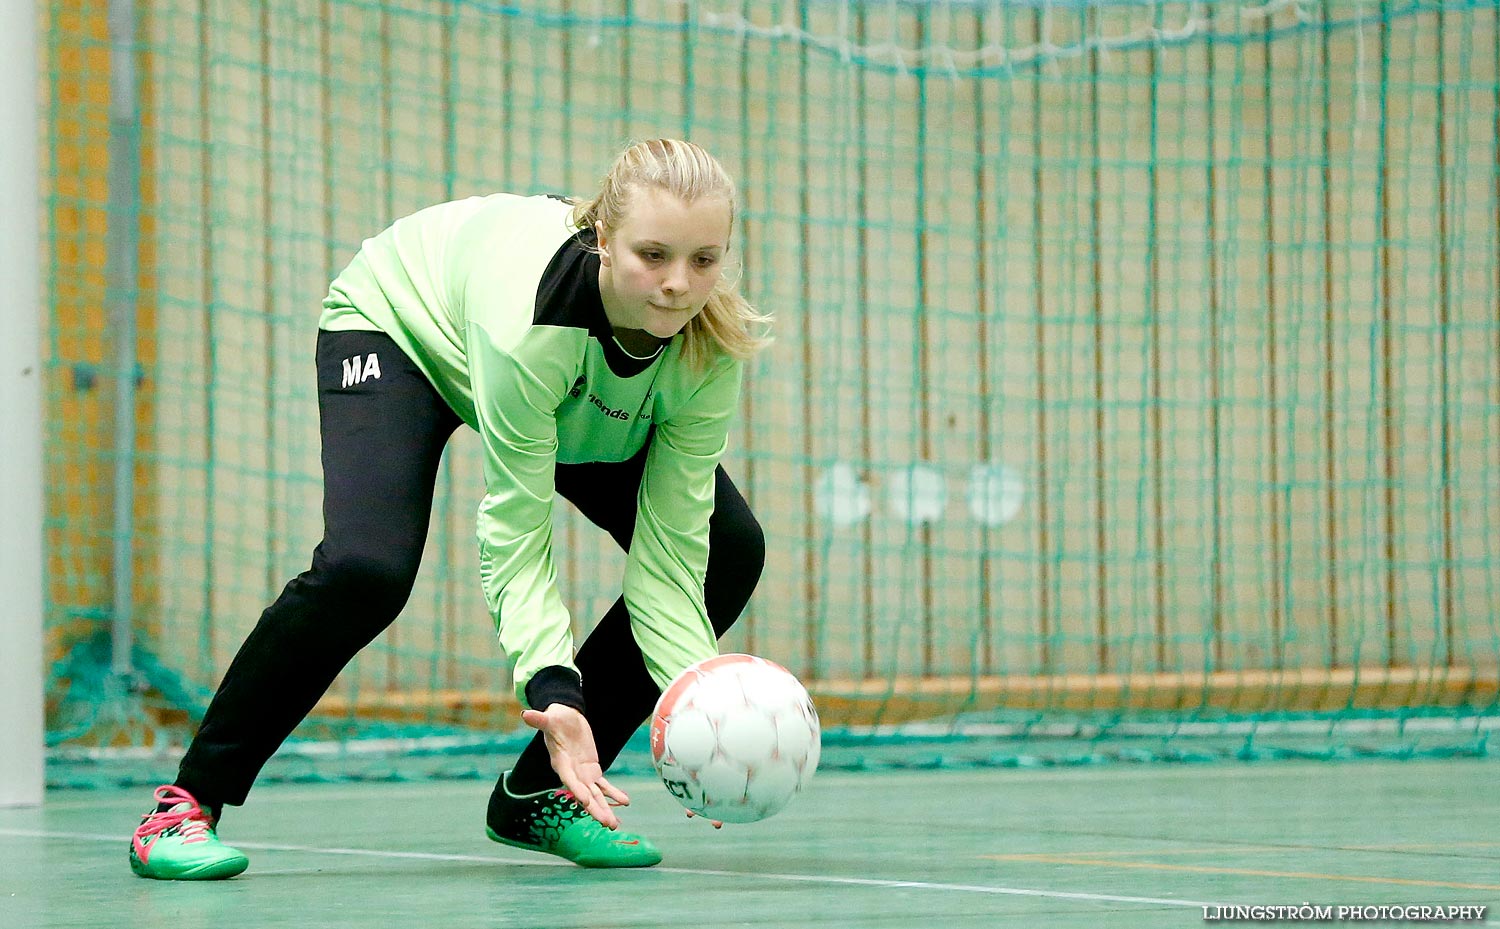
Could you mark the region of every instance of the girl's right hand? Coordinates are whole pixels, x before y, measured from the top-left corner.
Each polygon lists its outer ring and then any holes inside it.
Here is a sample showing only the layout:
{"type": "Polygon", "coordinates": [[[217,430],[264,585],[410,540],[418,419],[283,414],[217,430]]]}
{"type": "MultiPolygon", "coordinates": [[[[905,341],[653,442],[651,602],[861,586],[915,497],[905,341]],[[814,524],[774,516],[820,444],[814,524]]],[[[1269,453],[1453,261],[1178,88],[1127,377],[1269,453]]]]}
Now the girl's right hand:
{"type": "Polygon", "coordinates": [[[620,822],[610,807],[629,805],[628,795],[612,785],[604,776],[590,726],[581,712],[566,705],[553,703],[544,711],[529,709],[522,712],[523,722],[543,733],[553,768],[566,788],[591,816],[610,829],[617,829],[620,822]]]}

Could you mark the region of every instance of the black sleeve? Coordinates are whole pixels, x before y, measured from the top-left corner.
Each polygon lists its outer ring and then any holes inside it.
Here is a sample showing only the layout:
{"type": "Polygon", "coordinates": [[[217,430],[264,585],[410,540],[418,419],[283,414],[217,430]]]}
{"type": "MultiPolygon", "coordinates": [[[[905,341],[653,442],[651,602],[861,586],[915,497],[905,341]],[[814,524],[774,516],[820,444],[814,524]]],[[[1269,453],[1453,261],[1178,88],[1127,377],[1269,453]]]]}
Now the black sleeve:
{"type": "Polygon", "coordinates": [[[580,675],[577,671],[557,664],[539,669],[532,677],[525,687],[526,702],[531,707],[544,712],[551,704],[556,703],[571,707],[583,714],[585,707],[580,675]]]}

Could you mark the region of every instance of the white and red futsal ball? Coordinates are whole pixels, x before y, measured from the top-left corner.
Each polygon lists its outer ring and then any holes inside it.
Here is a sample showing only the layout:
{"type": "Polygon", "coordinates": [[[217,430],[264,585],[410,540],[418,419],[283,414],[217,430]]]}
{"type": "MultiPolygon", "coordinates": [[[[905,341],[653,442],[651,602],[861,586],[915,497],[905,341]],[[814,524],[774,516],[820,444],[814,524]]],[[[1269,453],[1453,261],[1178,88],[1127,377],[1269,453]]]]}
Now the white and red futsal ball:
{"type": "Polygon", "coordinates": [[[710,819],[740,824],[762,820],[783,809],[811,778],[818,764],[821,742],[819,721],[809,694],[793,674],[774,662],[746,654],[725,654],[696,663],[676,678],[659,699],[651,719],[650,743],[654,766],[668,789],[686,809],[710,819]]]}

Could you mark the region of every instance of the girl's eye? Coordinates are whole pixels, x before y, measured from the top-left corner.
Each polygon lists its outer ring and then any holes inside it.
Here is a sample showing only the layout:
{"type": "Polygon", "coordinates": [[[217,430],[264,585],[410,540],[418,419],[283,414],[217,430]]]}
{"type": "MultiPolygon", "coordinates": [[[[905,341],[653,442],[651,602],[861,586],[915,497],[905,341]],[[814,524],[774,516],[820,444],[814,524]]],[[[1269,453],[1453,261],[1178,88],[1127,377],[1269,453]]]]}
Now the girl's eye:
{"type": "Polygon", "coordinates": [[[652,250],[646,250],[640,253],[642,258],[648,261],[657,261],[661,260],[662,256],[660,252],[652,250]]]}
{"type": "Polygon", "coordinates": [[[698,256],[697,263],[700,268],[709,268],[716,264],[718,259],[714,256],[708,255],[698,256]]]}

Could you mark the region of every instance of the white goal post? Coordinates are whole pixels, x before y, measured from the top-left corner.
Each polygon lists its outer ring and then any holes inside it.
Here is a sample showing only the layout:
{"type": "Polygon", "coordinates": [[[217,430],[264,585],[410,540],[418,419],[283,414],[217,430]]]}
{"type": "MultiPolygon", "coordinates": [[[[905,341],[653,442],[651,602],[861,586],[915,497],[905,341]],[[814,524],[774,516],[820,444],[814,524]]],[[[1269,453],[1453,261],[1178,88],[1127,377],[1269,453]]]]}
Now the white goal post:
{"type": "Polygon", "coordinates": [[[44,786],[42,662],[43,591],[42,379],[38,141],[39,33],[36,2],[25,1],[0,4],[0,131],[10,142],[0,146],[0,243],[0,279],[6,286],[4,305],[0,305],[0,682],[0,806],[40,805],[44,786]]]}

